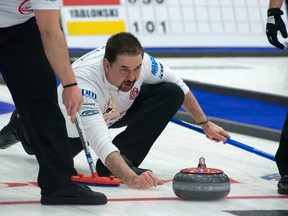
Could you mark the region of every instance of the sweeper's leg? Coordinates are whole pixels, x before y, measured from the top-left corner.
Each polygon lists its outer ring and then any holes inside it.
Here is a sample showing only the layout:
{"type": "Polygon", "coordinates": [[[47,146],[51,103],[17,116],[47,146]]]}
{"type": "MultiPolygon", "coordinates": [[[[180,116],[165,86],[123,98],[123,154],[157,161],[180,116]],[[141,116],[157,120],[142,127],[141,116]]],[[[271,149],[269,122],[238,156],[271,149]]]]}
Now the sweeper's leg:
{"type": "Polygon", "coordinates": [[[287,156],[288,150],[288,112],[287,112],[285,121],[283,127],[280,139],[279,147],[275,156],[276,163],[280,174],[281,176],[281,178],[278,184],[278,193],[283,194],[288,194],[288,160],[287,156]]]}

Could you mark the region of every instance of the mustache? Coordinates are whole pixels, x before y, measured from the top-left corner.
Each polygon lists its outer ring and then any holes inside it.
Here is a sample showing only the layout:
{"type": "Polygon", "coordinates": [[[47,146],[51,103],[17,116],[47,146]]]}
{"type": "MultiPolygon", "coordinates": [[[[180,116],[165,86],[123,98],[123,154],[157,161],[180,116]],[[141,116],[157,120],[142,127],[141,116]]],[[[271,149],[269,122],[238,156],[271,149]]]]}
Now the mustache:
{"type": "Polygon", "coordinates": [[[127,80],[123,82],[126,84],[134,84],[136,80],[131,81],[127,80]]]}

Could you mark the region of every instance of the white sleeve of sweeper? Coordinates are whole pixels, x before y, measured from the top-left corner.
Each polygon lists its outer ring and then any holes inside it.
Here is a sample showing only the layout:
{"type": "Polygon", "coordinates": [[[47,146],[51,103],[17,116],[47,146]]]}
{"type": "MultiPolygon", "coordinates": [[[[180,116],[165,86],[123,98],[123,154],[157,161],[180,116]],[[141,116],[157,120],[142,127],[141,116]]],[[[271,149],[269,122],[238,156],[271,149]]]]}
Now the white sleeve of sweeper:
{"type": "Polygon", "coordinates": [[[82,93],[84,101],[79,114],[87,140],[90,146],[103,163],[104,164],[107,157],[111,152],[119,151],[117,147],[112,143],[112,138],[109,130],[103,117],[97,101],[94,99],[82,93]]]}
{"type": "Polygon", "coordinates": [[[142,64],[143,82],[146,83],[150,84],[154,84],[162,82],[169,82],[177,84],[183,91],[185,95],[189,90],[189,88],[183,81],[172,69],[167,66],[166,66],[159,61],[155,59],[150,55],[146,53],[145,52],[142,64]]]}
{"type": "Polygon", "coordinates": [[[49,1],[45,0],[30,0],[31,5],[33,10],[59,10],[60,8],[60,1],[58,0],[49,1]]]}

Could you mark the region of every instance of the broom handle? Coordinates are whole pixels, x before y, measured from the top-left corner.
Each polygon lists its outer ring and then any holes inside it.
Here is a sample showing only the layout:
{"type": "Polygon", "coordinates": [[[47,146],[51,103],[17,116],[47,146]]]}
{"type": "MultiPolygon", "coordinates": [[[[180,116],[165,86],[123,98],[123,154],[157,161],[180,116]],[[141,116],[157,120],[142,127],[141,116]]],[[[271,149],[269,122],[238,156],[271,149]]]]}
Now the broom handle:
{"type": "Polygon", "coordinates": [[[92,174],[96,172],[95,169],[93,162],[93,160],[90,151],[89,145],[85,135],[83,127],[78,112],[76,112],[76,127],[82,144],[86,157],[88,163],[92,174]]]}
{"type": "MultiPolygon", "coordinates": [[[[230,144],[234,146],[242,149],[247,151],[258,155],[271,160],[274,161],[275,161],[275,156],[271,154],[256,148],[250,146],[234,140],[229,138],[227,138],[226,143],[230,144]]],[[[190,124],[176,118],[172,118],[170,121],[174,123],[185,127],[191,129],[200,133],[205,134],[205,132],[200,128],[194,126],[190,124]]]]}

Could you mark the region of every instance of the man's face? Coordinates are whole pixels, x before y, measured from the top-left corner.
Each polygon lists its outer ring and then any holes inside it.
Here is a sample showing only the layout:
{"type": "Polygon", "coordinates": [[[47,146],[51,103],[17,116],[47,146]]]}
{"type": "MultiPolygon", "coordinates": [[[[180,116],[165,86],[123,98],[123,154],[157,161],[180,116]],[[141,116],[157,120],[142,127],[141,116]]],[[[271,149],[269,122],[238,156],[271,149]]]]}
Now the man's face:
{"type": "Polygon", "coordinates": [[[107,59],[104,59],[104,68],[106,77],[109,82],[113,85],[117,87],[121,91],[126,92],[130,91],[134,84],[138,79],[140,74],[142,63],[142,56],[141,54],[137,55],[132,55],[122,54],[117,57],[116,61],[111,64],[109,63],[107,59]]]}

